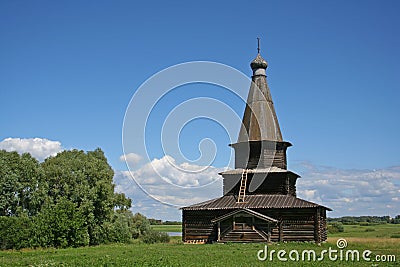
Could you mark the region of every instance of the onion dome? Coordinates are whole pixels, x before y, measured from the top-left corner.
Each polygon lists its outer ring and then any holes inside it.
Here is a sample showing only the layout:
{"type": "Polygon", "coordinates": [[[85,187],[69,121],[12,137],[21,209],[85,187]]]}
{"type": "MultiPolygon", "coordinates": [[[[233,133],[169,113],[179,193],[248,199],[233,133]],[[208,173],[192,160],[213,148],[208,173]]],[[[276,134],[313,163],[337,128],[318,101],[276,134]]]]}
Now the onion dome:
{"type": "Polygon", "coordinates": [[[268,64],[266,60],[262,58],[260,54],[258,53],[256,57],[251,63],[250,65],[253,71],[255,71],[257,69],[266,69],[268,66],[268,64]]]}

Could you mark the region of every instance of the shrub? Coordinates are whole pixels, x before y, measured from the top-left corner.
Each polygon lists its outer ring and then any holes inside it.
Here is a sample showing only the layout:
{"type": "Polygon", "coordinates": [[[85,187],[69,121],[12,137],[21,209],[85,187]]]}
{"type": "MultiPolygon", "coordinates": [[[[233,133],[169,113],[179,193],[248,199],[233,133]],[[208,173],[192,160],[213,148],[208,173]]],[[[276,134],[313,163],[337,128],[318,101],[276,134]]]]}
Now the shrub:
{"type": "Polygon", "coordinates": [[[75,204],[65,198],[61,198],[57,204],[47,205],[34,219],[33,233],[35,233],[33,246],[48,247],[60,247],[64,248],[69,246],[76,247],[89,245],[89,235],[87,227],[85,224],[85,219],[82,213],[77,209],[75,204]]]}
{"type": "Polygon", "coordinates": [[[164,232],[154,231],[155,230],[150,230],[146,232],[141,236],[141,240],[145,243],[149,244],[158,243],[168,243],[170,240],[170,238],[168,234],[164,232]]]}
{"type": "Polygon", "coordinates": [[[131,240],[132,236],[129,219],[130,220],[131,219],[128,215],[128,213],[118,213],[116,211],[111,222],[105,222],[104,225],[104,231],[106,234],[105,240],[103,240],[107,243],[127,243],[131,240]]]}
{"type": "Polygon", "coordinates": [[[327,230],[328,228],[328,233],[333,234],[333,233],[344,232],[344,228],[342,223],[338,222],[334,222],[330,224],[328,224],[327,230]]]}
{"type": "Polygon", "coordinates": [[[18,217],[0,216],[0,249],[19,249],[29,247],[31,242],[30,236],[31,232],[32,220],[28,217],[18,217]]]}
{"type": "Polygon", "coordinates": [[[373,228],[369,228],[365,229],[365,232],[373,232],[376,230],[373,228]]]}
{"type": "Polygon", "coordinates": [[[143,235],[147,232],[151,231],[150,223],[148,219],[146,217],[139,213],[136,213],[136,214],[132,216],[131,221],[131,225],[130,225],[132,233],[132,237],[136,239],[143,235]]]}

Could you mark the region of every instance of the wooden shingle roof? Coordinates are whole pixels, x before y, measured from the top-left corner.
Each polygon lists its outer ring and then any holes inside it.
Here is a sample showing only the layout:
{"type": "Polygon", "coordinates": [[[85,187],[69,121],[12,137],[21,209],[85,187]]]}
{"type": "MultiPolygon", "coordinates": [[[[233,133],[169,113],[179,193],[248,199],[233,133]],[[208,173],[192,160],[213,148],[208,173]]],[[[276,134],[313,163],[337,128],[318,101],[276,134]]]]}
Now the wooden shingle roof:
{"type": "MultiPolygon", "coordinates": [[[[289,173],[294,175],[299,178],[301,176],[291,171],[274,166],[272,166],[268,168],[260,168],[250,169],[246,169],[246,172],[250,174],[260,174],[279,173],[289,173]]],[[[240,168],[235,168],[237,169],[228,170],[223,172],[217,173],[220,175],[233,175],[242,174],[244,169],[240,168]]]]}
{"type": "Polygon", "coordinates": [[[181,209],[186,210],[207,210],[230,209],[245,209],[263,208],[268,209],[272,208],[276,209],[289,208],[311,208],[322,207],[331,212],[331,209],[315,203],[308,201],[289,195],[275,195],[262,194],[258,195],[246,195],[246,203],[237,203],[237,196],[231,195],[226,195],[222,197],[210,200],[204,202],[181,208],[181,209]]]}
{"type": "Polygon", "coordinates": [[[242,122],[242,126],[239,133],[238,142],[257,141],[267,140],[274,141],[283,141],[281,132],[274,106],[269,88],[267,83],[265,71],[268,65],[259,53],[256,58],[251,63],[251,67],[253,71],[252,81],[242,122]]]}

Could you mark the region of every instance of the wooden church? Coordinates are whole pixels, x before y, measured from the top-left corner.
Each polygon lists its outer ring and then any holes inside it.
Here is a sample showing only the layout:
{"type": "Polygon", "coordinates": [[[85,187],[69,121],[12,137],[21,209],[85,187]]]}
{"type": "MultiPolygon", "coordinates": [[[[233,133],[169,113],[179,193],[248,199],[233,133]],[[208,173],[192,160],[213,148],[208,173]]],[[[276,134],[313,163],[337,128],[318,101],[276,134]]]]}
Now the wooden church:
{"type": "Polygon", "coordinates": [[[258,54],[250,65],[253,72],[252,80],[237,144],[231,144],[235,151],[235,169],[220,173],[223,178],[223,196],[219,198],[210,200],[182,208],[182,240],[187,243],[238,242],[310,241],[321,242],[327,239],[326,218],[326,211],[331,209],[296,197],[296,183],[299,175],[287,169],[286,149],[292,144],[283,140],[266,77],[267,62],[261,57],[258,48],[258,54]]]}

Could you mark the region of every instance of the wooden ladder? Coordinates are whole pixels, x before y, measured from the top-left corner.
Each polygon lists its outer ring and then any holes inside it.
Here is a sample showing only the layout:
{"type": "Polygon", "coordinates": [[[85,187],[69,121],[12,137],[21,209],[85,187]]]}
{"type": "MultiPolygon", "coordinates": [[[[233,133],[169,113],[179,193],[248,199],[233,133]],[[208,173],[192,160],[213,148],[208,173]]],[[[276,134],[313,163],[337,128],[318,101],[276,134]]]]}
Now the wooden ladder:
{"type": "Polygon", "coordinates": [[[245,197],[246,188],[247,180],[247,169],[244,169],[242,173],[241,181],[237,203],[244,203],[245,197]]]}

